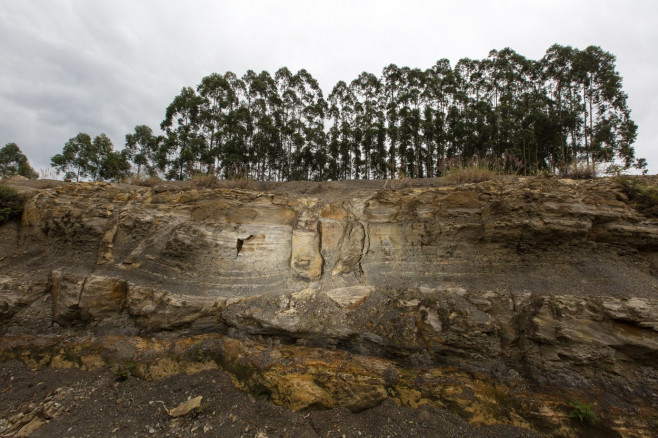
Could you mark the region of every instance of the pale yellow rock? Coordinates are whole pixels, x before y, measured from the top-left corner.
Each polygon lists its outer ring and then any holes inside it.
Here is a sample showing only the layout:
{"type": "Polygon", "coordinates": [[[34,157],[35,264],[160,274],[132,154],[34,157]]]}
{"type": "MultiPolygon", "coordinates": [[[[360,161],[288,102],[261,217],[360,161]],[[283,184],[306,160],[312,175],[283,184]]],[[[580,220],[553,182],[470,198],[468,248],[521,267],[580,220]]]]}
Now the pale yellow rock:
{"type": "Polygon", "coordinates": [[[323,266],[323,259],[319,250],[319,244],[320,242],[319,235],[316,231],[294,230],[292,234],[292,252],[290,262],[291,267],[297,275],[307,280],[318,280],[322,276],[323,266]]]}
{"type": "Polygon", "coordinates": [[[91,371],[103,368],[106,364],[105,360],[100,355],[92,354],[90,355],[85,355],[80,357],[82,365],[82,369],[89,371],[91,371]]]}
{"type": "Polygon", "coordinates": [[[30,436],[34,432],[45,424],[45,421],[37,417],[36,417],[28,423],[23,426],[13,437],[18,438],[25,438],[30,436]]]}
{"type": "Polygon", "coordinates": [[[366,299],[374,290],[374,288],[366,286],[354,286],[350,287],[337,288],[324,291],[323,292],[342,307],[347,307],[352,306],[366,299]]]}
{"type": "Polygon", "coordinates": [[[180,417],[188,414],[194,410],[200,407],[203,396],[197,396],[186,401],[180,404],[171,410],[167,410],[167,414],[172,417],[180,417]]]}
{"type": "Polygon", "coordinates": [[[51,359],[50,363],[50,367],[53,368],[58,368],[65,369],[77,367],[77,364],[66,359],[61,355],[56,355],[51,359]]]}
{"type": "Polygon", "coordinates": [[[78,305],[81,312],[81,317],[85,320],[99,320],[116,315],[122,310],[125,305],[127,290],[127,282],[113,278],[101,276],[89,276],[86,280],[82,289],[78,305]]]}

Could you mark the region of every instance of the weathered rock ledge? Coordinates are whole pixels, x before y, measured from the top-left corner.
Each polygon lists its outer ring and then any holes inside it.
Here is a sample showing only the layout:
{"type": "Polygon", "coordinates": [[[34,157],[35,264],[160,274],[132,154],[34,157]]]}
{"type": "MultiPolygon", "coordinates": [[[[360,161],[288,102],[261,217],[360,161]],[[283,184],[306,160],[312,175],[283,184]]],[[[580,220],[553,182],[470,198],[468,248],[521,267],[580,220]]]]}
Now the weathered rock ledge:
{"type": "Polygon", "coordinates": [[[148,378],[216,366],[230,372],[239,386],[294,409],[343,406],[357,411],[376,405],[386,398],[411,406],[430,403],[449,407],[478,423],[506,422],[556,436],[595,433],[601,436],[655,436],[658,416],[658,222],[635,211],[615,180],[583,181],[511,177],[470,185],[391,189],[310,183],[304,192],[280,186],[268,191],[184,188],[169,184],[153,188],[82,183],[37,190],[21,187],[29,196],[21,222],[0,227],[0,355],[4,358],[18,357],[33,365],[93,367],[136,362],[135,373],[148,378]],[[566,417],[572,399],[594,405],[600,420],[589,429],[566,417]]]}

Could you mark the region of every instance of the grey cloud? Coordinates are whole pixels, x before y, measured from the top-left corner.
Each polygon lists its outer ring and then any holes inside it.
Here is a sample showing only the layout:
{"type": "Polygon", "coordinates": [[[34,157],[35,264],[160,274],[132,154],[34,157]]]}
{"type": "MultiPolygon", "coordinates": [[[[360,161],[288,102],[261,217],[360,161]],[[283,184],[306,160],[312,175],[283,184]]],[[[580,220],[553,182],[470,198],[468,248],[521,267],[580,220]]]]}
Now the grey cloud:
{"type": "Polygon", "coordinates": [[[94,136],[105,131],[119,149],[134,125],[146,123],[157,129],[166,107],[183,86],[195,86],[206,74],[230,70],[240,75],[248,69],[273,71],[285,65],[293,71],[304,67],[317,78],[326,95],[338,80],[350,80],[363,70],[378,73],[389,63],[426,68],[440,58],[449,58],[453,64],[461,57],[484,58],[491,49],[508,46],[528,57],[538,59],[553,42],[584,48],[592,43],[616,54],[634,118],[641,128],[635,150],[649,160],[652,173],[658,172],[658,128],[654,122],[654,103],[658,98],[658,89],[653,78],[658,66],[653,52],[658,40],[658,6],[652,2],[635,2],[631,7],[612,1],[497,2],[481,1],[311,1],[204,1],[50,0],[4,2],[0,17],[0,143],[17,142],[36,167],[47,167],[51,156],[59,152],[66,140],[82,130],[94,136]]]}

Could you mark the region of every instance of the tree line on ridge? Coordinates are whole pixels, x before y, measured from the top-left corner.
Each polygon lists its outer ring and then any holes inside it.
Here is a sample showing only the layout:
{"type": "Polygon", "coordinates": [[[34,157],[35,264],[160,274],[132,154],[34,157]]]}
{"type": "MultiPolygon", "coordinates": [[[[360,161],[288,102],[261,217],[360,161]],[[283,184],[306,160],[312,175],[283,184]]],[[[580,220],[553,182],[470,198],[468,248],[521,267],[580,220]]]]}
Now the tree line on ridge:
{"type": "Polygon", "coordinates": [[[82,132],[68,141],[61,153],[52,157],[52,167],[74,179],[81,178],[119,180],[128,174],[156,176],[180,180],[202,172],[225,178],[247,178],[257,180],[327,180],[441,176],[450,167],[476,165],[511,173],[529,174],[541,171],[560,173],[581,165],[593,170],[607,167],[617,171],[633,168],[646,169],[646,160],[635,158],[634,144],[638,126],[633,122],[613,55],[593,45],[583,50],[553,44],[540,60],[530,60],[510,49],[494,50],[483,60],[462,59],[453,66],[443,58],[426,70],[388,65],[379,76],[364,72],[350,82],[339,81],[326,98],[317,81],[304,69],[294,73],[284,66],[274,73],[249,71],[241,77],[231,72],[206,75],[196,88],[184,87],[167,108],[158,135],[147,125],[139,125],[125,137],[125,148],[117,153],[105,133],[93,138],[82,132]]]}

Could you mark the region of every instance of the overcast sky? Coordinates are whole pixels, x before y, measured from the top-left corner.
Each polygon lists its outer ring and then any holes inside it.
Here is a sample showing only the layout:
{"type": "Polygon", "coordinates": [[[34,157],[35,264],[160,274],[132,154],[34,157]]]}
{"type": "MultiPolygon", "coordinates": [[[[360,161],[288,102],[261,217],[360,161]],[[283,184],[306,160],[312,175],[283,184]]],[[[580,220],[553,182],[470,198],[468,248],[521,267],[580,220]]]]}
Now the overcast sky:
{"type": "Polygon", "coordinates": [[[119,150],[123,148],[125,137],[139,123],[158,128],[167,106],[184,86],[196,87],[203,76],[231,71],[241,76],[248,70],[273,72],[286,65],[292,72],[305,67],[319,82],[326,96],[338,80],[352,81],[363,70],[379,75],[386,64],[427,69],[439,58],[448,58],[453,65],[461,58],[485,59],[491,49],[511,48],[530,59],[539,59],[554,42],[579,48],[597,45],[617,56],[617,68],[623,78],[632,118],[640,126],[635,156],[648,158],[650,173],[658,173],[658,125],[656,119],[658,100],[658,4],[655,0],[619,1],[588,0],[492,1],[335,0],[331,1],[292,0],[268,1],[5,0],[0,5],[0,147],[9,142],[17,143],[38,171],[48,169],[51,156],[60,152],[66,140],[83,131],[93,136],[106,132],[119,150]]]}

